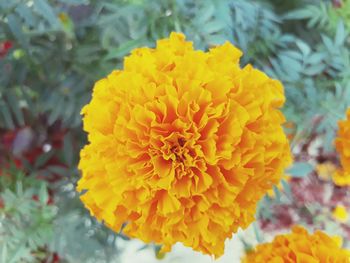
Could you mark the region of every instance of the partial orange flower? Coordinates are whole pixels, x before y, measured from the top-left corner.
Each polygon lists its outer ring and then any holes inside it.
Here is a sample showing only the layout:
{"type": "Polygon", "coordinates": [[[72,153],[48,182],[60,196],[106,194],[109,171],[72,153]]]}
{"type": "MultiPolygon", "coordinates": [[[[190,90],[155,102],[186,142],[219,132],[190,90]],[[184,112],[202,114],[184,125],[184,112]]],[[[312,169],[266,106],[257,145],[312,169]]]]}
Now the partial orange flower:
{"type": "Polygon", "coordinates": [[[276,263],[297,263],[301,262],[306,263],[350,263],[350,251],[341,248],[341,238],[337,237],[331,237],[321,231],[317,231],[313,234],[309,234],[307,230],[299,226],[294,226],[291,234],[280,235],[276,236],[272,242],[257,245],[255,249],[248,252],[244,259],[241,261],[244,263],[261,263],[265,262],[276,263]]]}
{"type": "Polygon", "coordinates": [[[338,131],[338,135],[335,141],[335,145],[340,157],[342,168],[334,173],[333,178],[334,183],[339,186],[350,186],[350,107],[347,111],[347,116],[346,120],[341,120],[338,124],[339,128],[338,131]]]}
{"type": "Polygon", "coordinates": [[[335,185],[343,187],[348,186],[350,186],[350,172],[347,172],[341,169],[339,169],[333,173],[332,178],[335,185]]]}
{"type": "Polygon", "coordinates": [[[168,251],[177,241],[204,253],[219,256],[224,253],[224,241],[241,227],[245,228],[253,221],[257,203],[271,187],[279,182],[284,170],[291,160],[288,142],[281,126],[285,119],[279,109],[283,104],[285,99],[281,82],[271,79],[262,72],[249,65],[241,69],[239,63],[242,52],[228,42],[207,52],[194,50],[191,42],[186,42],[183,34],[172,33],[168,39],[158,40],[156,48],[141,48],[133,50],[130,56],[124,59],[124,70],[117,70],[95,84],[91,102],[83,108],[84,128],[88,135],[89,144],[81,151],[80,169],[83,175],[78,183],[78,191],[86,190],[80,198],[93,215],[115,231],[119,231],[124,224],[123,232],[144,241],[163,245],[162,252],[168,251]]]}

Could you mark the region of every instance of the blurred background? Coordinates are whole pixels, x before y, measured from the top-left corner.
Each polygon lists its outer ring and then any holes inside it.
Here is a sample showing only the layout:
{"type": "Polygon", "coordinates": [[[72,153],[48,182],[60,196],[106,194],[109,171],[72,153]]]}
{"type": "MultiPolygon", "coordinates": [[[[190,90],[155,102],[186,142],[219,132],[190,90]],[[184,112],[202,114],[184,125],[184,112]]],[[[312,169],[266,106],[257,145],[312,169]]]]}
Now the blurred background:
{"type": "Polygon", "coordinates": [[[203,256],[179,245],[166,255],[159,254],[159,247],[129,239],[121,233],[113,233],[89,215],[83,207],[74,189],[80,173],[77,169],[80,148],[86,143],[86,136],[82,130],[80,108],[90,100],[93,83],[114,69],[122,67],[123,59],[134,47],[154,46],[157,39],[167,37],[171,31],[183,32],[196,48],[205,50],[228,40],[245,52],[240,66],[250,63],[283,82],[288,101],[283,110],[287,118],[286,128],[296,163],[287,171],[283,181],[260,202],[256,221],[247,231],[238,233],[231,241],[227,241],[226,253],[218,262],[238,262],[244,250],[259,242],[268,240],[277,233],[288,231],[293,224],[302,224],[311,229],[324,229],[327,233],[342,235],[345,246],[349,246],[350,234],[350,223],[347,213],[350,208],[349,187],[335,185],[332,175],[340,165],[333,142],[337,129],[337,120],[344,118],[346,109],[350,104],[350,0],[142,0],[0,0],[0,262],[40,262],[47,263],[70,262],[131,262],[214,262],[209,256],[203,256]]]}

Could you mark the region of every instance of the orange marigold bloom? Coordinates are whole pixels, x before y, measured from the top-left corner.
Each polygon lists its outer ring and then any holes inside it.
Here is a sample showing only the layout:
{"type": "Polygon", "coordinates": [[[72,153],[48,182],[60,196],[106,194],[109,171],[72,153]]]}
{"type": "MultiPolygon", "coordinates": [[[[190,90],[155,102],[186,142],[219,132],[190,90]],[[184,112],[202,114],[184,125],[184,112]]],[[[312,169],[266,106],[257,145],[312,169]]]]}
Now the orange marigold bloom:
{"type": "Polygon", "coordinates": [[[257,245],[255,249],[249,252],[242,261],[244,263],[261,263],[265,262],[274,263],[341,263],[350,263],[350,251],[341,248],[341,238],[337,237],[331,237],[321,231],[317,231],[313,234],[309,234],[307,230],[299,226],[294,226],[291,234],[280,235],[276,236],[272,242],[257,245]]]}
{"type": "Polygon", "coordinates": [[[341,166],[342,164],[342,169],[335,172],[333,176],[333,180],[336,185],[341,186],[350,186],[350,107],[347,111],[347,119],[339,121],[338,137],[336,138],[335,143],[336,148],[340,156],[341,166]]]}
{"type": "Polygon", "coordinates": [[[279,109],[285,101],[282,84],[249,65],[241,69],[238,63],[242,52],[228,42],[207,52],[194,50],[191,42],[186,42],[183,34],[172,33],[169,39],[158,40],[156,48],[141,48],[133,50],[130,56],[124,59],[124,70],[117,70],[95,84],[91,102],[83,108],[84,128],[88,133],[89,144],[82,150],[79,167],[83,175],[78,184],[78,191],[87,190],[80,198],[93,215],[115,231],[119,231],[123,223],[127,223],[123,231],[131,237],[136,237],[146,242],[153,242],[163,245],[163,251],[168,251],[177,241],[204,253],[219,256],[223,254],[225,239],[240,227],[245,228],[253,221],[257,203],[273,184],[277,184],[291,159],[288,142],[281,125],[285,120],[279,109]]]}

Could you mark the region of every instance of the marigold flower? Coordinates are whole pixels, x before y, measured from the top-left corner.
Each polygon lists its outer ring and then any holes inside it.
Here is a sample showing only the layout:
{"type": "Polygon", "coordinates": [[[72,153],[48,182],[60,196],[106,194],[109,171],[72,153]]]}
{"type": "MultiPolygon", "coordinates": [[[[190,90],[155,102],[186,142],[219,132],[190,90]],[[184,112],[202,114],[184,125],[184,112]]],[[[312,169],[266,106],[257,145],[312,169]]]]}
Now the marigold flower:
{"type": "Polygon", "coordinates": [[[333,174],[336,172],[337,168],[335,164],[332,162],[328,161],[326,162],[317,164],[316,167],[316,171],[318,175],[318,177],[325,181],[329,180],[331,179],[333,174]]]}
{"type": "Polygon", "coordinates": [[[332,177],[334,184],[341,187],[350,186],[350,172],[347,172],[343,170],[339,169],[332,175],[332,177]]]}
{"type": "Polygon", "coordinates": [[[347,221],[349,216],[347,210],[345,206],[341,205],[337,205],[334,209],[332,213],[333,217],[337,220],[343,223],[347,221]]]}
{"type": "Polygon", "coordinates": [[[340,157],[342,168],[334,173],[333,178],[334,183],[339,186],[350,186],[350,107],[347,111],[347,119],[339,121],[338,125],[339,127],[338,132],[338,136],[335,141],[335,145],[340,157]]]}
{"type": "Polygon", "coordinates": [[[281,82],[271,79],[262,72],[249,65],[241,69],[238,62],[242,52],[229,43],[213,48],[208,52],[194,50],[191,42],[186,42],[183,34],[172,33],[169,39],[158,40],[156,49],[146,48],[135,49],[124,61],[124,69],[115,71],[95,84],[91,102],[83,108],[84,128],[88,135],[89,144],[82,150],[79,167],[83,175],[78,184],[78,191],[86,190],[81,199],[93,215],[115,231],[119,231],[126,221],[126,226],[123,230],[128,236],[163,245],[162,251],[168,251],[177,241],[204,253],[219,256],[223,254],[225,240],[240,227],[245,228],[253,221],[257,203],[266,192],[279,181],[291,159],[288,142],[281,125],[286,120],[278,108],[282,106],[285,99],[281,82]]]}
{"type": "Polygon", "coordinates": [[[260,263],[264,262],[279,263],[295,263],[299,262],[308,263],[350,263],[350,251],[341,248],[341,238],[337,237],[331,237],[321,231],[317,231],[313,234],[309,234],[307,230],[299,226],[292,227],[292,233],[283,235],[276,236],[272,242],[257,245],[255,249],[248,252],[244,259],[241,261],[244,263],[260,263]]]}

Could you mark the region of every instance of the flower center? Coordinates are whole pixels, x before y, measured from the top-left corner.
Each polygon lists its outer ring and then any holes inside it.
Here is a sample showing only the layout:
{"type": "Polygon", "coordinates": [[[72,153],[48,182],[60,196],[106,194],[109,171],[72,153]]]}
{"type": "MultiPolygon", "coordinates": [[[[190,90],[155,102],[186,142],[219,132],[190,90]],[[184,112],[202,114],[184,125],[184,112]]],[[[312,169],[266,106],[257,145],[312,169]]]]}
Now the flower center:
{"type": "Polygon", "coordinates": [[[161,153],[164,159],[167,160],[171,160],[175,166],[175,169],[180,165],[183,169],[187,167],[187,168],[193,165],[193,162],[195,157],[195,153],[191,146],[191,142],[187,139],[178,134],[173,134],[163,141],[163,145],[161,148],[161,153]]]}
{"type": "MultiPolygon", "coordinates": [[[[188,151],[184,146],[186,142],[187,141],[183,138],[178,138],[176,143],[170,148],[170,152],[172,153],[175,158],[175,160],[178,162],[182,162],[182,164],[185,160],[186,159],[185,154],[188,151]]],[[[174,161],[174,158],[173,159],[174,161]]]]}

